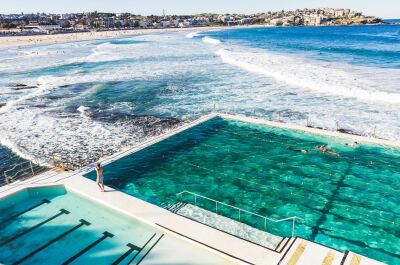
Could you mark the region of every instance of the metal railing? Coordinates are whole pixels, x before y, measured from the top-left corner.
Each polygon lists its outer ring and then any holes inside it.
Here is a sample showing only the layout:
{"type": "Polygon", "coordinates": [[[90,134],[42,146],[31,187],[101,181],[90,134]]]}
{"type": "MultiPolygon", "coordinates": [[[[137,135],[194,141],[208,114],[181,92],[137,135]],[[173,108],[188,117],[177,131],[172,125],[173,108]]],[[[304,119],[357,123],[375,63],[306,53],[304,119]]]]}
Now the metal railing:
{"type": "Polygon", "coordinates": [[[275,223],[281,223],[287,221],[292,221],[291,236],[294,237],[295,235],[295,228],[296,220],[303,220],[305,219],[295,216],[277,220],[260,215],[256,213],[239,208],[232,205],[227,204],[223,202],[218,201],[214,199],[210,198],[209,198],[186,190],[176,194],[176,196],[181,196],[184,194],[189,194],[193,196],[194,198],[194,205],[197,206],[197,199],[198,197],[215,203],[215,213],[218,214],[218,206],[221,205],[225,206],[229,208],[234,209],[238,211],[238,221],[241,222],[241,217],[242,213],[246,213],[252,215],[250,216],[255,216],[264,220],[264,231],[267,231],[267,221],[269,221],[275,223]]]}
{"type": "Polygon", "coordinates": [[[16,164],[11,168],[5,171],[4,172],[4,177],[6,184],[10,184],[11,183],[15,180],[25,176],[34,176],[35,172],[31,161],[24,161],[24,162],[16,164]]]}

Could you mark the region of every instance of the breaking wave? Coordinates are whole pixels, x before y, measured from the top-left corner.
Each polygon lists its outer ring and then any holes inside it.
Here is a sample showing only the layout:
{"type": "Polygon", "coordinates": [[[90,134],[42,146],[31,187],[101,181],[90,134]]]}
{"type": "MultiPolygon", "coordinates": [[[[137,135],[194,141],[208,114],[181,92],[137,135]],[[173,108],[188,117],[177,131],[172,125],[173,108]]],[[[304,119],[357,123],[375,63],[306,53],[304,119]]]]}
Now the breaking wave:
{"type": "MultiPolygon", "coordinates": [[[[359,99],[359,100],[377,102],[397,104],[400,103],[400,94],[394,92],[378,91],[375,82],[356,75],[351,71],[346,71],[339,68],[335,68],[328,63],[322,63],[303,59],[299,57],[294,57],[264,52],[251,51],[245,52],[240,52],[223,49],[219,49],[215,53],[220,56],[223,62],[239,67],[248,71],[267,76],[279,81],[295,87],[299,87],[327,94],[359,99]]],[[[393,74],[390,78],[395,78],[400,75],[400,71],[396,70],[392,70],[393,74]]]]}
{"type": "Polygon", "coordinates": [[[81,107],[77,107],[79,108],[76,110],[80,112],[80,116],[83,118],[88,118],[87,111],[91,109],[90,108],[85,106],[79,106],[81,107]]]}
{"type": "Polygon", "coordinates": [[[199,32],[191,32],[187,34],[186,37],[186,38],[190,38],[190,39],[198,36],[199,34],[199,32]]]}
{"type": "Polygon", "coordinates": [[[66,161],[74,162],[75,167],[79,167],[91,162],[95,161],[101,157],[107,156],[131,146],[145,138],[159,134],[177,125],[179,121],[164,119],[151,116],[134,116],[112,121],[91,118],[87,113],[87,108],[82,106],[78,108],[81,115],[66,115],[58,110],[51,111],[46,108],[27,108],[16,111],[4,113],[0,118],[0,144],[12,149],[13,152],[26,159],[33,160],[42,165],[50,165],[51,158],[53,154],[58,154],[66,161]]]}
{"type": "Polygon", "coordinates": [[[1,108],[0,109],[0,113],[6,112],[8,110],[13,106],[28,99],[35,97],[39,95],[49,89],[51,88],[48,86],[46,78],[49,78],[46,76],[42,76],[37,79],[37,84],[38,86],[30,91],[21,95],[21,96],[11,100],[7,102],[5,106],[1,108]]]}
{"type": "Polygon", "coordinates": [[[221,43],[220,40],[216,39],[206,36],[202,38],[202,41],[205,43],[210,44],[217,45],[221,43]]]}

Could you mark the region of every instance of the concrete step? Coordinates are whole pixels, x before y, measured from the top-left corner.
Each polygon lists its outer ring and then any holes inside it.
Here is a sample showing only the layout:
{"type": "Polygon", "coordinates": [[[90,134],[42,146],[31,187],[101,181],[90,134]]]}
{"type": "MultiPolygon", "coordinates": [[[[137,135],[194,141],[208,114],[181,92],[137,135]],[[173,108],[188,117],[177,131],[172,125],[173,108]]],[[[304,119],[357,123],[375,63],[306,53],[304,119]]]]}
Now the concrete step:
{"type": "Polygon", "coordinates": [[[276,250],[276,251],[281,253],[281,252],[289,247],[290,243],[294,241],[296,239],[294,238],[290,238],[287,237],[283,238],[283,239],[279,245],[278,243],[278,245],[275,250],[276,250]]]}
{"type": "Polygon", "coordinates": [[[369,258],[368,258],[352,252],[346,252],[346,253],[341,265],[384,265],[386,264],[369,258]]]}
{"type": "Polygon", "coordinates": [[[341,263],[344,253],[329,248],[310,241],[299,238],[298,237],[291,246],[289,250],[280,262],[279,265],[341,265],[341,263]]]}

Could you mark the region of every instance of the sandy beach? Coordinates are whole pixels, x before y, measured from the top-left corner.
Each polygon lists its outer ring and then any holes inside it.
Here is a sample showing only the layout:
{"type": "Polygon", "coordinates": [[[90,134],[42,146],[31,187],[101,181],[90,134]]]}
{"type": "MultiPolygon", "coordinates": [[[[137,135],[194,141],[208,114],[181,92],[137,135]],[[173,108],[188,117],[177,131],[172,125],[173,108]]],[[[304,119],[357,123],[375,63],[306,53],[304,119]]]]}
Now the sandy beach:
{"type": "MultiPolygon", "coordinates": [[[[0,37],[0,48],[18,47],[30,45],[40,45],[62,43],[77,41],[81,41],[93,39],[101,39],[117,37],[132,35],[154,33],[177,31],[195,31],[196,28],[168,28],[164,29],[145,29],[129,30],[107,31],[91,32],[69,33],[65,34],[45,35],[22,36],[18,36],[0,37]]],[[[199,30],[208,30],[213,29],[222,28],[224,27],[204,27],[202,28],[197,28],[199,30]]]]}
{"type": "Polygon", "coordinates": [[[81,41],[93,39],[100,39],[117,37],[131,35],[150,33],[157,33],[162,32],[173,31],[196,30],[192,28],[169,28],[167,29],[145,29],[129,30],[107,31],[91,32],[69,33],[65,34],[45,35],[22,36],[18,36],[0,37],[0,48],[5,48],[18,46],[37,45],[51,44],[71,42],[76,41],[81,41]]]}
{"type": "Polygon", "coordinates": [[[77,41],[81,41],[93,39],[101,39],[125,36],[132,35],[154,33],[168,32],[181,31],[200,31],[220,29],[231,29],[241,27],[265,27],[261,25],[250,25],[248,26],[238,26],[230,27],[226,26],[210,27],[175,28],[155,29],[141,29],[123,30],[91,32],[68,33],[66,34],[44,35],[20,36],[14,36],[0,37],[0,48],[19,47],[31,45],[40,45],[62,43],[77,41]]]}

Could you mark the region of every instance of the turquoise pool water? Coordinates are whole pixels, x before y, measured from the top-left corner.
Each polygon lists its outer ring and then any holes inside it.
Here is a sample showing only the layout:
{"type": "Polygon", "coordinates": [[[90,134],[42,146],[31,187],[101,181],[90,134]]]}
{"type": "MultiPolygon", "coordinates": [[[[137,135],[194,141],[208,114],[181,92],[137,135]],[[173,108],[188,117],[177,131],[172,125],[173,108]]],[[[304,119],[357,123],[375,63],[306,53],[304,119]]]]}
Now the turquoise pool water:
{"type": "MultiPolygon", "coordinates": [[[[370,145],[348,146],[350,142],[340,139],[319,136],[216,118],[138,152],[115,161],[105,167],[105,181],[107,185],[160,206],[178,201],[176,194],[185,190],[196,193],[263,215],[278,219],[296,215],[305,219],[296,229],[296,235],[315,241],[340,250],[350,250],[390,264],[400,264],[400,189],[400,150],[396,149],[370,145]],[[325,154],[316,150],[316,146],[326,143],[341,156],[325,154]],[[295,150],[308,150],[307,155],[295,150]]],[[[274,226],[268,224],[268,231],[287,236],[290,225],[274,226]]],[[[263,224],[250,217],[242,217],[242,221],[262,229],[263,224]]],[[[224,209],[220,209],[221,214],[237,219],[237,213],[224,209]]],[[[206,202],[197,202],[205,208],[210,209],[215,206],[206,202]]],[[[86,177],[94,179],[96,175],[92,171],[86,177]]]]}
{"type": "Polygon", "coordinates": [[[165,263],[176,264],[228,264],[227,261],[204,250],[177,239],[160,230],[106,208],[66,190],[62,186],[58,187],[28,189],[0,200],[0,264],[7,264],[137,264],[161,264],[165,263]],[[197,262],[191,261],[194,256],[197,262]]]}

